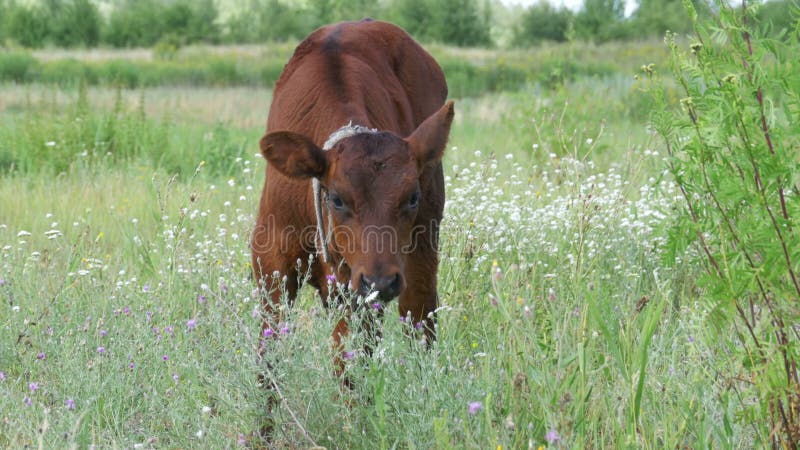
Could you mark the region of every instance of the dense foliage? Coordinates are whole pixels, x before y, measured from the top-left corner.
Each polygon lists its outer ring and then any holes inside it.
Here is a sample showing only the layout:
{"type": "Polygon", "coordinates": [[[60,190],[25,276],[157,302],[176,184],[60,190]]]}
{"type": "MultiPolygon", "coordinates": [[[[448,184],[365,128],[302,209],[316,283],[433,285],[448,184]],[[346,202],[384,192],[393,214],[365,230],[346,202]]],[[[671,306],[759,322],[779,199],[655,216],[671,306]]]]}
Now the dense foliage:
{"type": "Polygon", "coordinates": [[[800,50],[796,32],[783,39],[772,39],[759,32],[752,22],[756,11],[744,3],[736,8],[720,1],[718,22],[697,21],[697,15],[689,9],[696,28],[688,50],[677,44],[672,33],[666,40],[672,51],[672,74],[684,91],[679,112],[655,112],[653,124],[666,141],[670,170],[686,202],[672,229],[671,240],[680,253],[688,246],[697,249],[697,263],[706,269],[699,281],[711,326],[728,331],[729,322],[736,323],[736,339],[724,348],[732,359],[729,371],[721,375],[728,383],[730,392],[742,398],[756,398],[760,401],[741,405],[738,415],[745,423],[759,423],[772,430],[769,438],[774,448],[796,448],[800,439],[800,372],[800,336],[797,325],[800,320],[800,257],[796,249],[800,248],[800,200],[796,183],[800,178],[800,162],[797,151],[800,140],[800,78],[796,56],[800,50]]]}
{"type": "MultiPolygon", "coordinates": [[[[114,0],[104,3],[94,0],[42,0],[35,2],[16,0],[0,0],[0,43],[36,48],[45,46],[68,47],[93,47],[99,44],[117,47],[147,47],[155,45],[168,48],[195,43],[250,43],[299,39],[323,24],[369,17],[393,22],[403,27],[419,40],[462,46],[530,46],[546,41],[558,42],[575,39],[596,42],[662,37],[667,30],[681,34],[690,32],[691,23],[680,0],[641,0],[634,11],[626,16],[624,0],[585,0],[576,12],[543,0],[526,8],[505,6],[497,1],[485,0],[310,0],[302,3],[283,0],[250,0],[232,3],[225,11],[219,11],[214,0],[114,0]],[[100,5],[105,5],[104,14],[99,11],[100,5]]],[[[770,26],[773,34],[792,29],[791,15],[787,14],[794,0],[771,0],[755,13],[759,23],[770,26]]],[[[703,0],[691,0],[695,8],[705,16],[716,10],[703,0]]]]}

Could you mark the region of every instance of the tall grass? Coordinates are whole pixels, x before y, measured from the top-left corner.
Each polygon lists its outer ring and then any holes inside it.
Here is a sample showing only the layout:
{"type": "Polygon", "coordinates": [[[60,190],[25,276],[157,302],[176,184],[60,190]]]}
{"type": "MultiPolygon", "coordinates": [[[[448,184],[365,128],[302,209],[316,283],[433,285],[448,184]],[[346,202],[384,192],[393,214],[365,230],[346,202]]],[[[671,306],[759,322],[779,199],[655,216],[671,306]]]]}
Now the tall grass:
{"type": "Polygon", "coordinates": [[[622,115],[600,105],[621,103],[629,87],[608,89],[614,101],[601,97],[562,107],[568,92],[532,91],[459,103],[453,142],[445,157],[448,202],[442,232],[438,342],[428,351],[391,307],[385,318],[383,338],[373,356],[364,355],[362,337],[355,334],[345,344],[355,354],[346,367],[357,388],[346,391],[332,373],[330,333],[341,312],[324,310],[309,288],[285,314],[284,333],[269,345],[265,362],[256,359],[261,309],[250,277],[248,241],[263,180],[263,163],[251,147],[263,129],[149,114],[147,104],[124,100],[95,104],[91,93],[77,94],[67,108],[36,108],[4,115],[3,154],[10,160],[0,181],[0,323],[0,438],[0,446],[133,446],[222,448],[256,443],[254,432],[268,415],[266,393],[256,386],[257,374],[267,369],[283,395],[273,412],[276,425],[271,444],[279,447],[390,448],[729,447],[767,442],[768,430],[732,420],[739,399],[731,396],[716,376],[730,364],[704,325],[705,308],[694,303],[691,269],[682,264],[663,264],[665,229],[678,193],[660,173],[662,150],[652,145],[646,132],[629,133],[622,115]],[[582,129],[573,133],[572,111],[588,118],[582,129]],[[515,117],[517,125],[492,128],[498,117],[515,117]],[[604,135],[630,135],[600,148],[604,135]],[[609,116],[606,124],[591,121],[591,110],[609,116]],[[224,138],[203,140],[210,133],[224,138]]]}

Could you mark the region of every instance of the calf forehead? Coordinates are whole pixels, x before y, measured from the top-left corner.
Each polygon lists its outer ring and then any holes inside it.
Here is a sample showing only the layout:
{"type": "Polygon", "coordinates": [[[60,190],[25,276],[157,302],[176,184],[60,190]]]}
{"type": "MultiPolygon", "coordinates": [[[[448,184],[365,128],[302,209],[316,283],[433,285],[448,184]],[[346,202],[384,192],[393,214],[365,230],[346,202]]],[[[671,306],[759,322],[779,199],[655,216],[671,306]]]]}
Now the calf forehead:
{"type": "Polygon", "coordinates": [[[337,169],[334,175],[335,182],[345,183],[355,188],[368,186],[372,191],[377,190],[381,191],[394,189],[398,186],[414,182],[417,176],[416,164],[405,142],[393,134],[385,133],[366,133],[353,136],[342,141],[337,147],[337,169]]]}

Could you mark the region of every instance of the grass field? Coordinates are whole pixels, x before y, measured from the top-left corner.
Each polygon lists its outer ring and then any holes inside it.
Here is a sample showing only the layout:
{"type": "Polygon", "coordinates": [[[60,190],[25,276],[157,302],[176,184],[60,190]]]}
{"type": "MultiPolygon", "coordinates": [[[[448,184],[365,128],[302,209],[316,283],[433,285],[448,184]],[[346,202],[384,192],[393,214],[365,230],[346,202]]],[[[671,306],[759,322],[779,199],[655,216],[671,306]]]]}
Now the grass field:
{"type": "MultiPolygon", "coordinates": [[[[456,100],[457,118],[445,159],[448,199],[442,233],[438,342],[428,351],[392,310],[384,320],[384,338],[371,358],[360,352],[362,337],[354,335],[346,346],[356,354],[347,364],[357,389],[344,391],[332,373],[329,335],[341,312],[324,310],[313,292],[305,288],[266,357],[281,394],[272,444],[279,448],[731,448],[769,445],[769,419],[741,419],[735,412],[753,399],[737,397],[719,374],[740,363],[729,360],[730,334],[705,326],[706,309],[698,303],[689,254],[674,261],[664,258],[670,213],[678,204],[676,189],[664,174],[663,149],[646,126],[647,102],[631,72],[618,71],[604,76],[587,76],[550,87],[535,83],[519,90],[456,100]]],[[[0,90],[0,447],[227,448],[257,444],[254,434],[266,416],[266,394],[256,386],[256,375],[267,366],[256,359],[261,311],[250,275],[248,241],[263,180],[264,162],[257,154],[271,93],[259,87],[150,87],[139,90],[7,83],[0,90]]],[[[641,48],[620,49],[650,62],[641,48]]]]}

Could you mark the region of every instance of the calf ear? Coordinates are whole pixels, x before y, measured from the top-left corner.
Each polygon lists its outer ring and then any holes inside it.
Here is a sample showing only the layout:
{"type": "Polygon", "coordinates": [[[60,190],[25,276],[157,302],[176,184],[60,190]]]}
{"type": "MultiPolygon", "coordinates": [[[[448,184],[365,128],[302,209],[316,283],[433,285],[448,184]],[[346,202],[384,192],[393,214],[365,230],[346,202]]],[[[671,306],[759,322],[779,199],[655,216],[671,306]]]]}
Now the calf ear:
{"type": "Polygon", "coordinates": [[[326,153],[318,147],[307,136],[287,131],[277,131],[266,134],[260,141],[261,150],[268,163],[285,175],[292,178],[309,178],[313,177],[320,178],[325,174],[327,167],[326,153]]]}
{"type": "Polygon", "coordinates": [[[454,105],[453,101],[449,101],[438,111],[425,120],[406,140],[410,148],[417,160],[420,167],[439,161],[442,157],[448,140],[451,125],[454,115],[454,105]]]}

